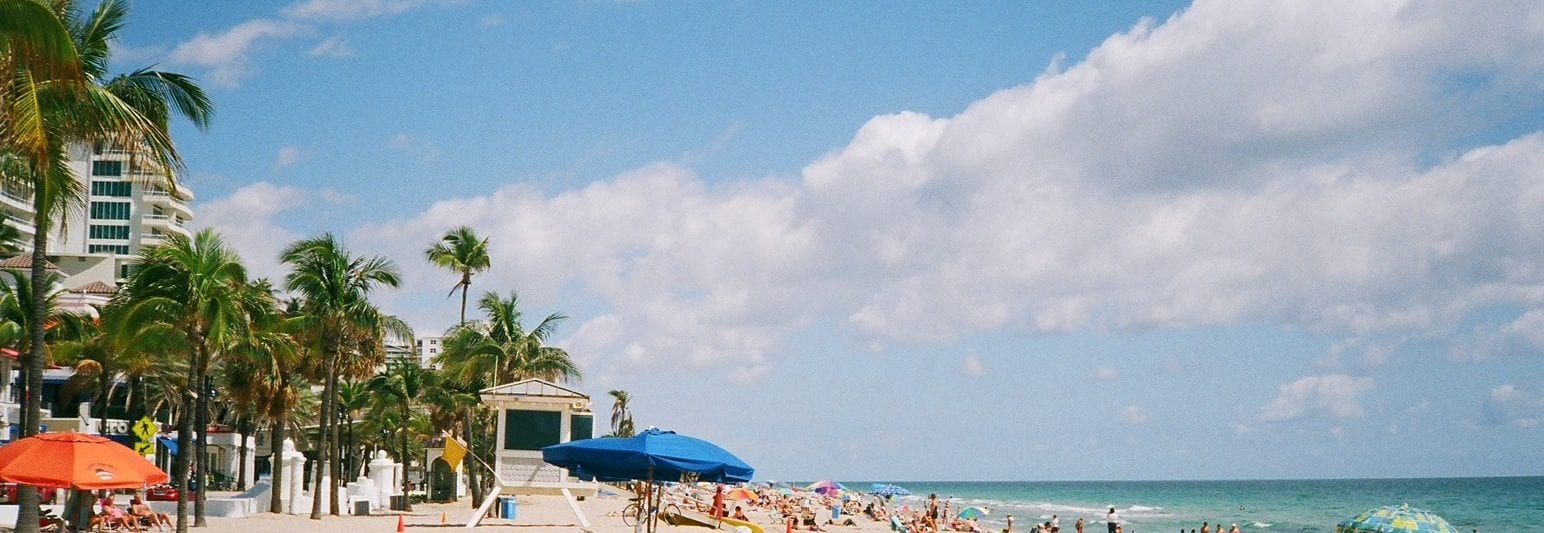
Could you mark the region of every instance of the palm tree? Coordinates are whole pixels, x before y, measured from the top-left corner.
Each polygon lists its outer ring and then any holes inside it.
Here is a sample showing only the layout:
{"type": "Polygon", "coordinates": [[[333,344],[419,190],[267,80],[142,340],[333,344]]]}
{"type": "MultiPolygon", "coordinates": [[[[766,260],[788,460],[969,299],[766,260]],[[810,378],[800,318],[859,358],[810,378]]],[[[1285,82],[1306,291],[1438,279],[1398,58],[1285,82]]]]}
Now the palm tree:
{"type": "MultiPolygon", "coordinates": [[[[193,430],[200,436],[193,455],[202,463],[207,454],[207,427],[209,419],[209,392],[205,384],[213,351],[235,345],[246,334],[247,326],[243,296],[247,282],[244,268],[239,257],[213,230],[204,229],[190,239],[177,235],[170,235],[166,244],[149,246],[140,253],[139,264],[115,298],[124,306],[124,317],[117,335],[121,338],[143,335],[163,335],[171,342],[185,347],[189,366],[187,376],[188,393],[183,400],[183,416],[179,419],[178,440],[179,452],[174,465],[179,484],[187,485],[188,458],[193,430]]],[[[186,486],[179,495],[178,533],[186,529],[186,486]]],[[[203,527],[202,503],[208,490],[198,490],[195,502],[195,527],[203,527]]],[[[207,466],[200,464],[193,481],[201,488],[206,487],[207,466]]]]}
{"type": "Polygon", "coordinates": [[[519,308],[518,295],[512,292],[506,300],[493,292],[487,292],[479,299],[478,306],[488,317],[486,321],[465,323],[451,331],[443,341],[443,350],[438,359],[448,374],[460,381],[497,384],[505,374],[516,380],[535,378],[557,381],[582,378],[581,371],[564,350],[544,345],[566,316],[560,313],[549,314],[534,328],[527,331],[523,323],[523,314],[519,308]]]}
{"type": "MultiPolygon", "coordinates": [[[[419,366],[416,361],[406,360],[389,365],[387,371],[372,378],[369,382],[369,389],[376,394],[376,399],[389,400],[400,409],[400,421],[407,422],[411,420],[410,408],[414,403],[418,402],[425,390],[433,386],[434,374],[419,366]]],[[[397,429],[400,435],[401,453],[400,458],[405,469],[410,468],[412,456],[409,452],[409,426],[404,423],[397,429]]],[[[404,494],[410,494],[410,484],[404,476],[403,483],[404,494]]],[[[406,501],[404,510],[411,510],[411,503],[406,501]]]]}
{"type": "Polygon", "coordinates": [[[626,390],[610,390],[608,394],[612,396],[614,400],[610,420],[612,429],[611,436],[627,438],[634,435],[634,427],[629,405],[630,401],[630,395],[626,390]]]}
{"type": "Polygon", "coordinates": [[[342,430],[340,453],[340,470],[346,473],[345,480],[360,474],[360,465],[355,460],[360,454],[355,427],[355,418],[373,405],[375,399],[370,381],[348,380],[339,383],[337,398],[339,410],[345,421],[345,426],[342,430]]]}
{"type": "Polygon", "coordinates": [[[306,409],[316,402],[300,372],[304,349],[292,333],[299,333],[301,321],[278,309],[278,304],[267,281],[263,280],[248,285],[249,332],[231,351],[230,364],[248,371],[241,385],[233,388],[233,395],[253,399],[255,418],[269,427],[272,472],[271,483],[273,490],[269,512],[283,513],[282,489],[285,485],[281,455],[287,429],[294,427],[297,435],[304,436],[298,429],[314,412],[306,409]]]}
{"type": "Polygon", "coordinates": [[[442,238],[425,251],[428,261],[435,266],[461,274],[460,279],[452,288],[449,294],[461,293],[460,319],[458,323],[465,323],[468,294],[473,274],[480,273],[491,267],[487,238],[480,239],[470,227],[462,226],[448,231],[442,238]]]}
{"type": "MultiPolygon", "coordinates": [[[[82,187],[65,163],[69,143],[102,141],[135,147],[164,170],[166,183],[172,189],[183,164],[167,129],[170,116],[175,111],[201,128],[206,127],[213,107],[199,86],[186,76],[145,69],[107,78],[112,53],[109,44],[123,25],[128,10],[120,0],[104,0],[90,16],[80,17],[72,1],[52,1],[52,18],[39,13],[40,4],[18,0],[0,0],[0,64],[11,77],[10,90],[0,103],[0,156],[20,164],[4,164],[5,174],[0,179],[28,183],[33,193],[32,287],[34,316],[44,315],[43,292],[48,236],[55,220],[83,202],[82,187]]],[[[31,326],[31,348],[22,361],[28,384],[41,382],[45,333],[40,322],[31,326]]],[[[41,418],[41,389],[31,386],[22,401],[22,437],[36,434],[41,418]]],[[[24,531],[36,530],[36,490],[25,487],[20,491],[18,525],[24,531]]]]}
{"type": "MultiPolygon", "coordinates": [[[[291,243],[281,254],[281,260],[292,268],[285,280],[285,289],[302,298],[300,311],[307,328],[313,330],[321,348],[323,386],[319,424],[321,433],[311,519],[321,519],[322,477],[327,473],[337,441],[337,429],[332,422],[336,417],[339,361],[344,349],[360,343],[360,333],[373,337],[375,345],[388,333],[411,340],[411,331],[400,320],[380,312],[369,300],[370,293],[379,286],[395,287],[400,284],[400,276],[394,263],[382,257],[355,258],[329,233],[291,243]]],[[[337,515],[337,499],[333,497],[331,513],[337,515]]],[[[331,488],[334,494],[338,480],[334,477],[331,488]]]]}

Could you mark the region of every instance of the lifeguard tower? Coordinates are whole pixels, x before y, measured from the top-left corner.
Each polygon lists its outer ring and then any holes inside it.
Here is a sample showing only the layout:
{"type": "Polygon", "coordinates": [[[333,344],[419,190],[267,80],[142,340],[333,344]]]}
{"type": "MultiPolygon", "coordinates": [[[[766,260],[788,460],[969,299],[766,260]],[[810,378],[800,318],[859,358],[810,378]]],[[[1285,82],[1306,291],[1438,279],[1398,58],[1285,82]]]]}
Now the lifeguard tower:
{"type": "Polygon", "coordinates": [[[501,495],[563,495],[583,528],[589,528],[588,520],[579,509],[575,497],[592,497],[599,488],[596,482],[583,482],[569,475],[568,470],[547,464],[543,459],[541,449],[547,446],[593,437],[593,414],[588,396],[568,388],[539,379],[529,379],[480,390],[481,401],[497,410],[496,452],[493,467],[495,474],[495,489],[480,506],[478,511],[467,524],[468,528],[474,527],[501,495]]]}

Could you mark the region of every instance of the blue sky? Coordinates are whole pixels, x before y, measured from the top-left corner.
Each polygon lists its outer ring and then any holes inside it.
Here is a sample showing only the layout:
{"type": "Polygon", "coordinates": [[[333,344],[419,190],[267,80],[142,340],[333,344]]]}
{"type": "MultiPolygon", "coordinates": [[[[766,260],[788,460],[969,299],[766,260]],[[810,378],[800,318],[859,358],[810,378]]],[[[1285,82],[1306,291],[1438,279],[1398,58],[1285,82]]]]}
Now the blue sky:
{"type": "Polygon", "coordinates": [[[454,278],[427,267],[419,254],[444,229],[465,223],[492,237],[495,267],[473,289],[518,290],[529,315],[570,314],[556,341],[580,360],[600,412],[612,387],[633,392],[637,421],[721,441],[772,479],[1182,479],[1544,474],[1544,197],[1540,33],[1526,25],[1544,10],[1528,4],[1477,12],[1458,2],[1415,6],[1129,2],[1023,4],[603,2],[535,3],[411,0],[306,0],[293,3],[139,3],[117,54],[124,69],[152,63],[200,77],[219,106],[209,133],[178,127],[200,223],[222,230],[261,275],[281,276],[274,254],[289,240],[325,230],[344,235],[356,252],[395,258],[408,282],[381,302],[425,332],[449,326],[457,309],[444,295],[454,278]]]}

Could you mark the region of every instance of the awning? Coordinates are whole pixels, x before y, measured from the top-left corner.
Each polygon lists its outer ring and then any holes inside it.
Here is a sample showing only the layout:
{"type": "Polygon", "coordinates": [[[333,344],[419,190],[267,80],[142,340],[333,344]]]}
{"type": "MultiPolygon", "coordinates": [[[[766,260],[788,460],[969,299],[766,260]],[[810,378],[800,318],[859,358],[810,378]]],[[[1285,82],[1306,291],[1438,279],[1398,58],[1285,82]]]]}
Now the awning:
{"type": "Polygon", "coordinates": [[[157,437],[157,441],[172,455],[178,455],[179,451],[178,445],[175,439],[164,437],[157,437]]]}

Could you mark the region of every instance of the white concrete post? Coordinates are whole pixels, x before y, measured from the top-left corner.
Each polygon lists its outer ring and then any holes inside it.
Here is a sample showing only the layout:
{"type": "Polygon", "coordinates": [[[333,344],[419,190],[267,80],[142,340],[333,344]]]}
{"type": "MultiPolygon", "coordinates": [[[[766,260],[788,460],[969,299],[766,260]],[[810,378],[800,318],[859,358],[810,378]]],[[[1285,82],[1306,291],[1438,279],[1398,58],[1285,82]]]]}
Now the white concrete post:
{"type": "Polygon", "coordinates": [[[369,476],[378,492],[378,500],[384,508],[390,505],[390,496],[394,494],[393,490],[394,470],[394,462],[388,458],[385,451],[377,451],[376,458],[369,462],[369,476]]]}
{"type": "Polygon", "coordinates": [[[299,514],[310,510],[301,508],[302,502],[309,503],[309,500],[304,497],[304,455],[295,449],[294,441],[285,438],[283,445],[282,457],[285,470],[285,481],[288,486],[286,491],[287,499],[283,506],[285,511],[292,514],[299,514]]]}

